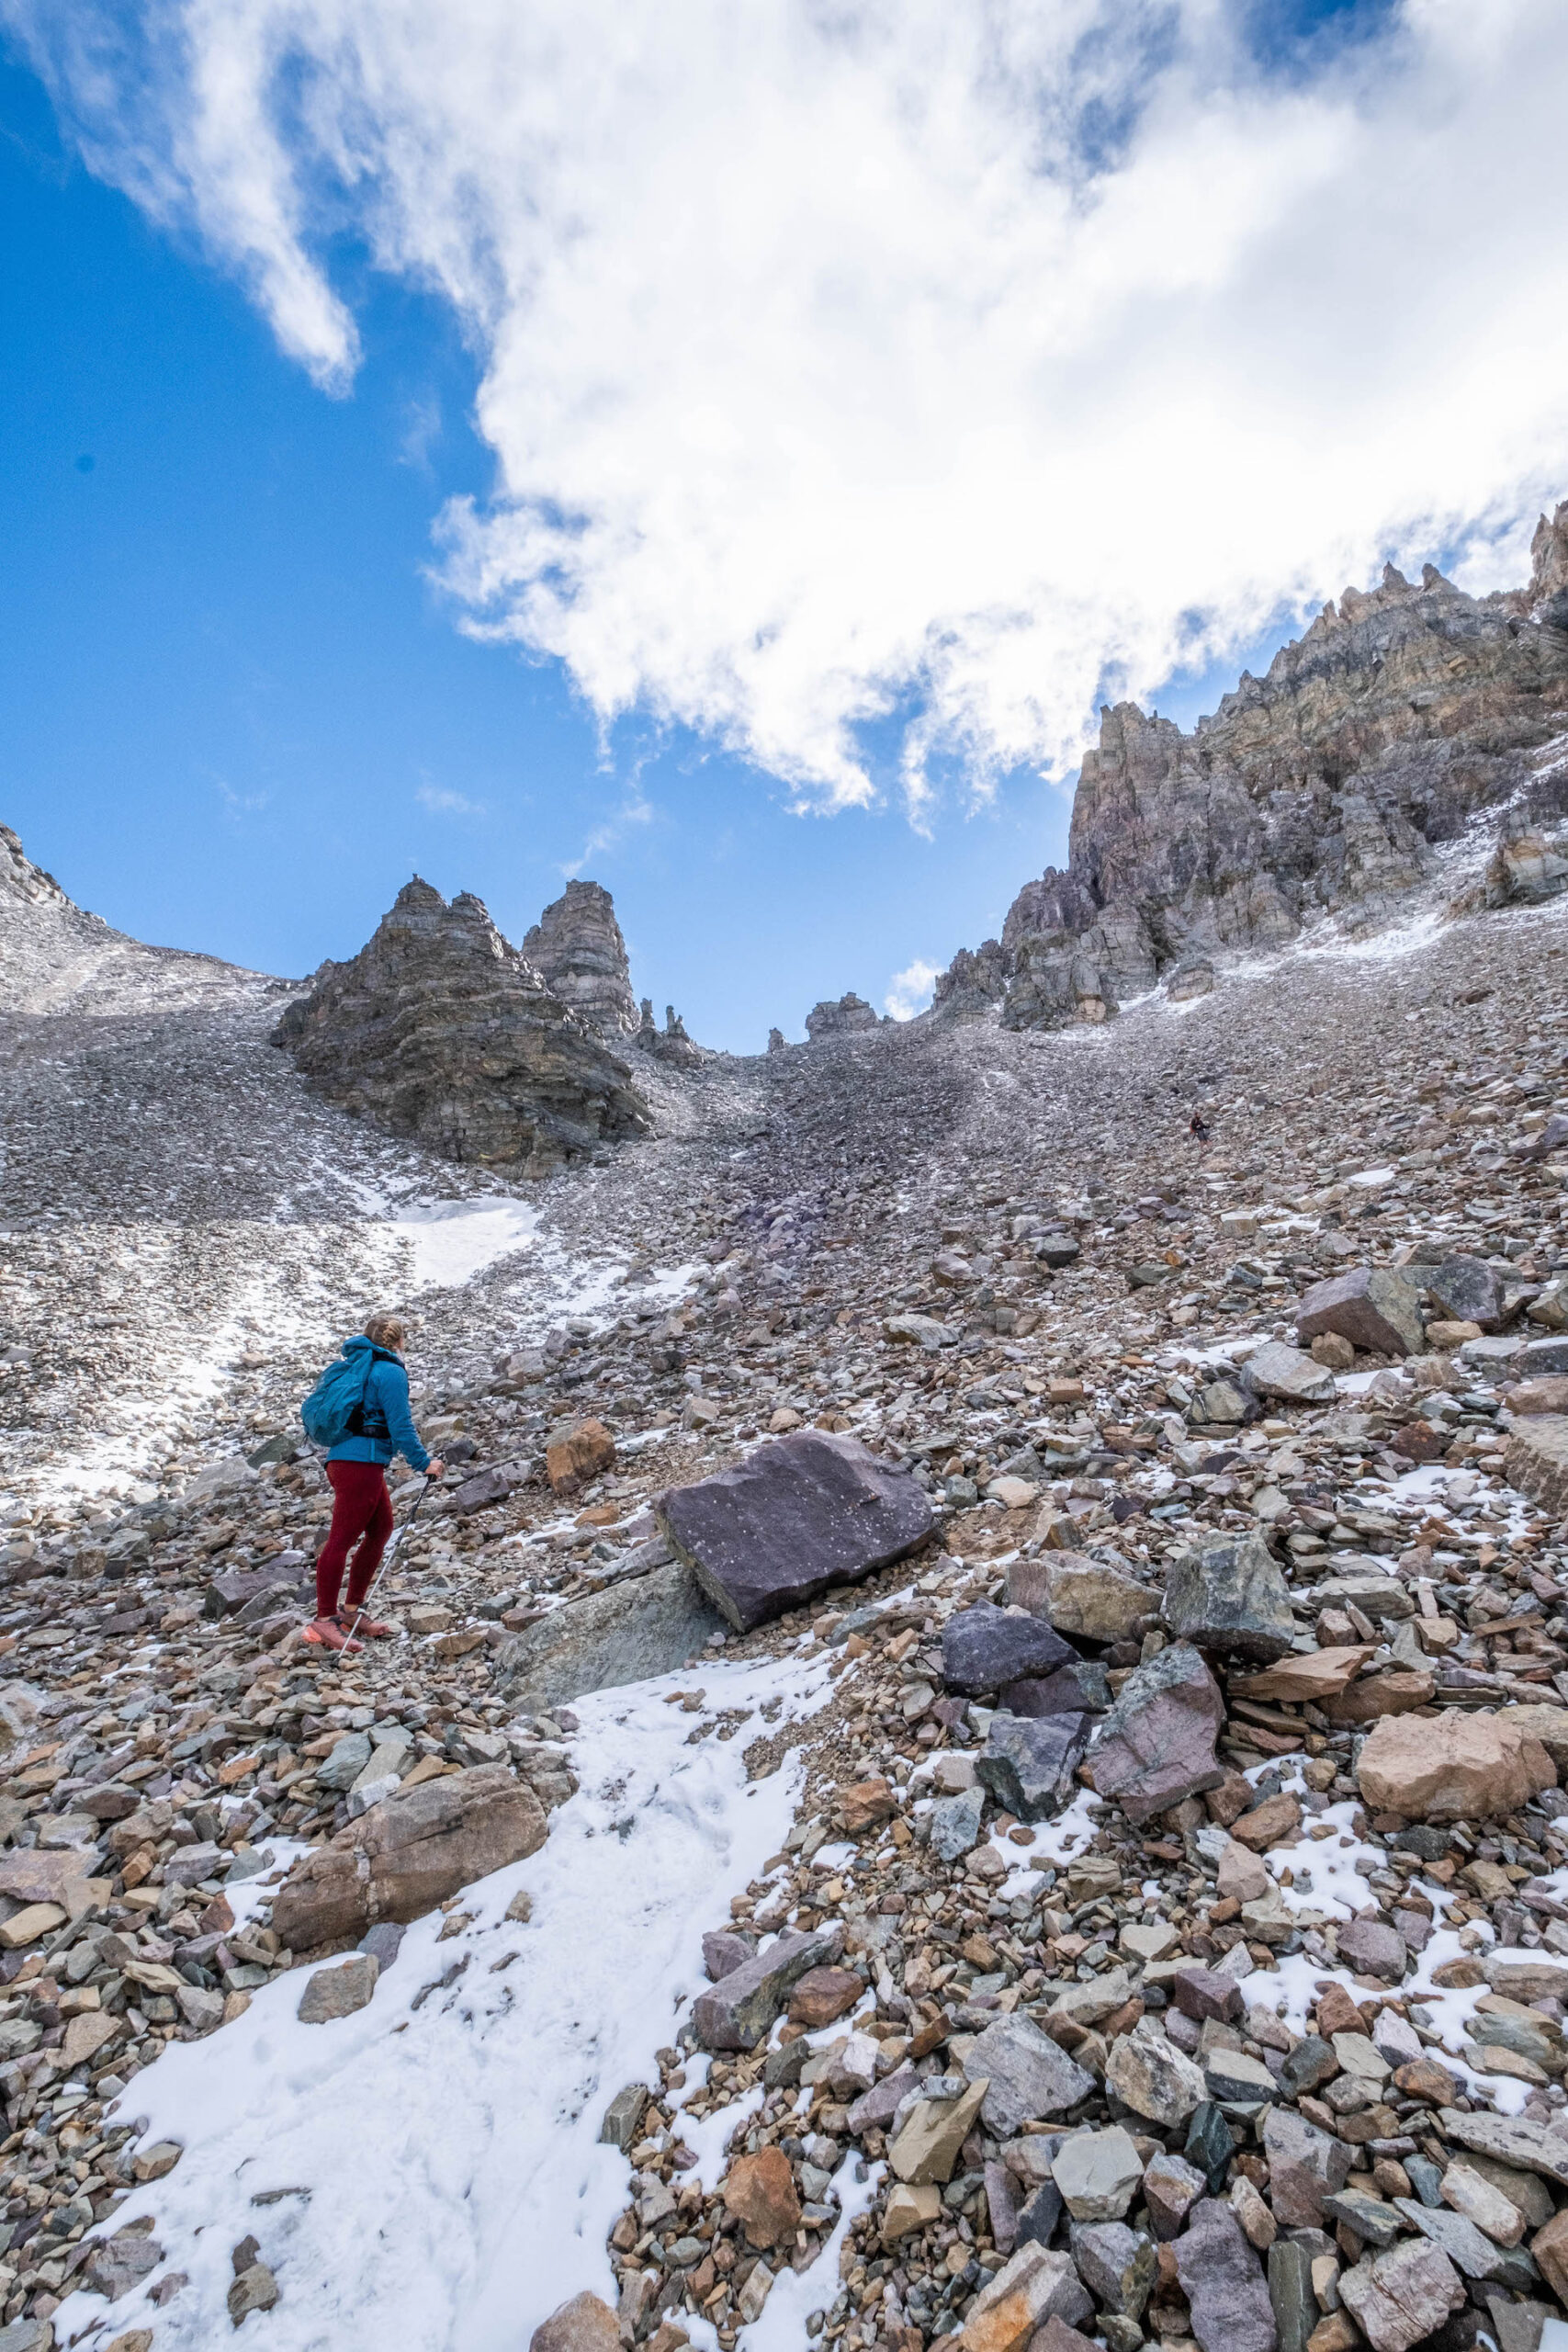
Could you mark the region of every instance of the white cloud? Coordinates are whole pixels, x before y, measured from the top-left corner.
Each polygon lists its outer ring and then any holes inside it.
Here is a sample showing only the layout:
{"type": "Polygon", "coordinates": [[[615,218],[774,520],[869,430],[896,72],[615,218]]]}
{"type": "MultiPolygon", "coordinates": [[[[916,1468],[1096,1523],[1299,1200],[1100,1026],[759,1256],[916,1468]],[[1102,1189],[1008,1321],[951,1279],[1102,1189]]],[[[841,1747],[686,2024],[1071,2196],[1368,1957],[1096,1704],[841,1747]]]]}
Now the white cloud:
{"type": "Polygon", "coordinates": [[[439,525],[446,578],[472,628],[560,659],[603,719],[633,707],[692,724],[830,808],[873,797],[856,726],[890,720],[917,809],[934,758],[957,753],[978,785],[1008,763],[1073,764],[1102,691],[1152,696],[1171,672],[1245,643],[1284,597],[1303,611],[1392,554],[1408,565],[1479,523],[1467,579],[1517,578],[1518,518],[1568,487],[1568,258],[1559,186],[1568,65],[1560,0],[1403,0],[1367,40],[1266,75],[1245,49],[1245,0],[677,0],[655,12],[581,0],[142,0],[139,20],[96,0],[6,0],[92,164],[162,220],[194,224],[322,386],[342,390],[356,364],[355,323],[330,278],[333,238],[363,239],[380,267],[442,294],[482,362],[478,420],[499,461],[493,499],[453,503],[439,525]]]}
{"type": "Polygon", "coordinates": [[[897,1021],[911,1020],[931,1002],[934,983],[944,967],[917,958],[905,969],[893,977],[884,999],[884,1010],[897,1021]]]}
{"type": "Polygon", "coordinates": [[[485,812],[485,804],[473,801],[462,794],[454,790],[425,784],[418,787],[414,797],[421,806],[434,814],[469,816],[482,816],[485,812]]]}
{"type": "Polygon", "coordinates": [[[638,783],[634,779],[618,808],[591,830],[577,858],[560,867],[565,879],[579,876],[594,859],[617,847],[628,830],[651,824],[656,814],[654,805],[645,797],[638,783]]]}

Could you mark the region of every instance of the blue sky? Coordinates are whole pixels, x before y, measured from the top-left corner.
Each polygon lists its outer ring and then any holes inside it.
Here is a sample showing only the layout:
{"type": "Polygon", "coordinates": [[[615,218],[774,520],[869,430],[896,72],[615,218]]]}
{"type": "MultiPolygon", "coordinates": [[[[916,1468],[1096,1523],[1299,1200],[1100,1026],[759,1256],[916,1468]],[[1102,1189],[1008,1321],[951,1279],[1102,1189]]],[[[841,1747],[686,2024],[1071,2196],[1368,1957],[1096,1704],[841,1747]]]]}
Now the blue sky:
{"type": "Polygon", "coordinates": [[[1053,4],[997,19],[971,0],[910,6],[858,51],[786,0],[758,0],[747,50],[728,40],[719,0],[682,0],[645,50],[614,0],[447,0],[434,51],[415,17],[346,0],[317,50],[310,7],[205,13],[190,74],[137,42],[142,10],[83,0],[0,0],[0,816],[78,899],[130,933],[291,974],[355,952],[409,873],[480,894],[514,940],[575,871],[611,888],[632,950],[634,984],[709,1043],[746,1051],[852,986],[881,1004],[895,976],[995,933],[1021,882],[1065,856],[1070,777],[1097,700],[1123,689],[1187,723],[1342,583],[1436,553],[1478,588],[1517,578],[1535,506],[1568,482],[1568,276],[1544,182],[1568,76],[1549,0],[1522,0],[1482,58],[1459,0],[1432,0],[1415,29],[1393,6],[1053,4]]]}
{"type": "Polygon", "coordinates": [[[0,404],[6,421],[0,484],[0,815],[77,900],[131,934],[292,975],[355,952],[410,873],[481,895],[507,935],[517,941],[600,833],[611,837],[579,867],[614,892],[639,992],[678,1004],[696,1038],[738,1051],[761,1050],[773,1022],[795,1037],[816,999],[854,987],[880,1005],[890,978],[918,958],[940,964],[998,927],[1021,882],[1065,853],[1067,802],[1026,774],[974,818],[948,807],[926,838],[891,810],[797,817],[778,784],[681,730],[623,721],[607,744],[559,665],[466,639],[428,574],[431,519],[448,494],[486,489],[493,462],[470,428],[474,370],[441,306],[367,276],[363,368],[348,399],[327,398],[286,357],[237,288],[62,153],[42,88],[15,63],[0,74],[0,404]]]}

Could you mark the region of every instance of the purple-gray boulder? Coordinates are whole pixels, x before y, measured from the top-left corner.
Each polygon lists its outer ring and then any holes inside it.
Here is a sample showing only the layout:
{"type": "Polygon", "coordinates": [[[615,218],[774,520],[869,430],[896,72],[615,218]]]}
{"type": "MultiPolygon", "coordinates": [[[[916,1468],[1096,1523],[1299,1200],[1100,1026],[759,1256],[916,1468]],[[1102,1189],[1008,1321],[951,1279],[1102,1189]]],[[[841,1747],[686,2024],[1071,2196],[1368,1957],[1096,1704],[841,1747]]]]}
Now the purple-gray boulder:
{"type": "Polygon", "coordinates": [[[736,1629],[744,1632],[814,1599],[832,1585],[856,1581],[917,1548],[934,1524],[931,1504],[912,1476],[847,1437],[808,1430],[758,1447],[744,1462],[693,1485],[666,1491],[654,1506],[660,1531],[713,1602],[736,1629]]]}
{"type": "Polygon", "coordinates": [[[980,1695],[1022,1679],[1046,1677],[1077,1658],[1073,1647],[1045,1622],[1023,1613],[1013,1613],[987,1601],[957,1613],[949,1622],[942,1635],[942,1673],[949,1689],[967,1695],[980,1695]]]}

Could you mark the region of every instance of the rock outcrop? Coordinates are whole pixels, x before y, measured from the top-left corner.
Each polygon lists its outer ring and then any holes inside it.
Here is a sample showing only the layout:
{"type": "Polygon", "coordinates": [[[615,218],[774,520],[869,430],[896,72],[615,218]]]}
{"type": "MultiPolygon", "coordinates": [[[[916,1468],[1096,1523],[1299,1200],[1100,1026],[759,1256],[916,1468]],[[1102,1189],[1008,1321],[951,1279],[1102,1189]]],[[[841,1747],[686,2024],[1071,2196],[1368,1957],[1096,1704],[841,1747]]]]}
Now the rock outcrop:
{"type": "Polygon", "coordinates": [[[814,1043],[840,1035],[860,1034],[874,1030],[879,1025],[877,1013],[868,1002],[852,990],[837,1001],[820,1001],[807,1015],[806,1024],[809,1040],[814,1043]]]}
{"type": "Polygon", "coordinates": [[[683,1021],[672,1006],[667,1004],[664,1028],[660,1030],[654,1022],[652,1001],[646,998],[641,1001],[640,1022],[631,1041],[639,1050],[671,1067],[689,1070],[700,1067],[709,1056],[690,1038],[683,1021]]]}
{"type": "Polygon", "coordinates": [[[1100,747],[1085,755],[1070,828],[1068,865],[1026,886],[1010,910],[1000,940],[961,954],[935,986],[936,1010],[953,1015],[997,1006],[1010,1028],[1101,1021],[1170,974],[1201,969],[1207,951],[1285,946],[1314,913],[1336,912],[1353,929],[1372,929],[1436,869],[1435,854],[1483,813],[1506,808],[1504,844],[1478,903],[1547,896],[1568,881],[1562,852],[1541,830],[1568,811],[1568,761],[1555,753],[1568,687],[1568,501],[1536,530],[1529,587],[1474,599],[1427,565],[1417,586],[1389,566],[1371,593],[1348,589],[1257,680],[1248,673],[1191,735],[1128,702],[1102,710],[1100,747]]]}
{"type": "Polygon", "coordinates": [[[350,963],[323,965],[309,996],[291,1004],[274,1034],[317,1091],[344,1108],[459,1160],[536,1175],[604,1144],[649,1131],[649,1118],[627,1064],[610,1050],[596,1028],[547,987],[536,968],[501,936],[479,899],[463,892],[449,906],[434,888],[416,877],[406,885],[367,945],[350,963]]]}
{"type": "Polygon", "coordinates": [[[521,951],[558,999],[613,1039],[637,1030],[637,1008],[631,989],[627,952],[610,893],[596,882],[572,879],[560,898],[549,904],[525,935],[521,951]]]}

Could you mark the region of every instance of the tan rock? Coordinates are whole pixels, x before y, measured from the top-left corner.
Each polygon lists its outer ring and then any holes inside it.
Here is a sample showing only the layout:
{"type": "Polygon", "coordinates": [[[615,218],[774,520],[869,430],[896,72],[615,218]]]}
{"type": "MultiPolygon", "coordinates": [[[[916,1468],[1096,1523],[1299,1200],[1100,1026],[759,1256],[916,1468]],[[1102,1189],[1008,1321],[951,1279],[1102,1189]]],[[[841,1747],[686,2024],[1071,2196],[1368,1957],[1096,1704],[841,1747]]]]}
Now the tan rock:
{"type": "Polygon", "coordinates": [[[1275,1883],[1262,1860],[1233,1838],[1221,1856],[1218,1871],[1218,1892],[1221,1899],[1232,1899],[1244,1904],[1256,1901],[1269,1895],[1275,1883]]]}
{"type": "Polygon", "coordinates": [[[1375,1809],[1433,1821],[1502,1817],[1518,1810],[1541,1789],[1556,1784],[1556,1768],[1540,1741],[1524,1736],[1509,1718],[1446,1710],[1436,1718],[1384,1717],[1368,1736],[1356,1769],[1362,1798],[1375,1809]]]}
{"type": "Polygon", "coordinates": [[[1340,1726],[1381,1720],[1384,1716],[1409,1713],[1432,1702],[1437,1689],[1433,1674],[1412,1668],[1396,1668],[1359,1679],[1337,1694],[1324,1699],[1323,1711],[1329,1723],[1340,1726]]]}
{"type": "Polygon", "coordinates": [[[1292,1836],[1301,1826],[1302,1814],[1299,1803],[1293,1796],[1281,1793],[1269,1798],[1250,1811],[1240,1815],[1232,1826],[1231,1837],[1258,1854],[1292,1836]]]}
{"type": "Polygon", "coordinates": [[[116,2016],[100,2012],[88,2012],[71,2018],[66,2027],[61,2055],[67,2072],[89,2062],[122,2030],[124,2021],[116,2016]]]}
{"type": "Polygon", "coordinates": [[[897,1801],[890,1786],[885,1779],[875,1777],[839,1789],[837,1797],[847,1834],[857,1837],[868,1829],[890,1819],[897,1811],[897,1801]]]}
{"type": "Polygon", "coordinates": [[[727,2211],[741,2222],[750,2245],[761,2249],[792,2245],[800,2222],[801,2203],[788,2159],[776,2145],[769,2145],[751,2155],[743,2155],[734,2164],[721,2187],[727,2211]]]}
{"type": "Polygon", "coordinates": [[[1257,1674],[1228,1679],[1231,1695],[1258,1701],[1318,1702],[1346,1689],[1375,1649],[1371,1644],[1322,1647],[1313,1654],[1294,1654],[1257,1674]]]}
{"type": "Polygon", "coordinates": [[[1563,2208],[1530,2241],[1530,2252],[1561,2303],[1568,2307],[1568,2208],[1563,2208]]]}
{"type": "Polygon", "coordinates": [[[1506,1482],[1530,1497],[1554,1516],[1568,1514],[1568,1415],[1541,1415],[1520,1419],[1512,1429],[1504,1456],[1504,1473],[1506,1482]]]}
{"type": "Polygon", "coordinates": [[[1466,2300],[1462,2282],[1439,2247],[1425,2238],[1406,2240],[1341,2275],[1339,2295],[1376,2352],[1409,2352],[1410,2346],[1430,2334],[1466,2300]]]}
{"type": "Polygon", "coordinates": [[[930,2225],[939,2218],[942,2209],[942,2191],[934,2183],[916,2186],[898,2182],[890,2191],[884,2210],[881,2234],[884,2245],[891,2245],[915,2231],[930,2225]]]}
{"type": "Polygon", "coordinates": [[[1523,1737],[1538,1740],[1560,1768],[1568,1758],[1568,1707],[1541,1704],[1522,1704],[1503,1710],[1497,1719],[1515,1727],[1523,1737]]]}
{"type": "Polygon", "coordinates": [[[529,2352],[621,2352],[618,2318],[596,2294],[585,2290],[560,2306],[536,2328],[530,2339],[529,2352]]]}
{"type": "Polygon", "coordinates": [[[957,2098],[949,2100],[919,2099],[887,2150],[889,2165],[897,2178],[915,2187],[933,2182],[945,2184],[951,2177],[959,2151],[978,2117],[989,2086],[989,2078],[984,2077],[971,2084],[957,2098]]]}
{"type": "Polygon", "coordinates": [[[1130,1639],[1158,1615],[1158,1595],[1120,1569],[1069,1550],[1052,1550],[1033,1559],[1018,1559],[1009,1569],[1008,1600],[1047,1620],[1056,1631],[1072,1637],[1108,1643],[1130,1639]]]}
{"type": "Polygon", "coordinates": [[[592,1417],[561,1432],[546,1448],[546,1472],[552,1489],[558,1494],[569,1494],[614,1465],[616,1456],[614,1437],[602,1421],[592,1417]]]}
{"type": "Polygon", "coordinates": [[[271,1922],[287,1947],[296,1951],[355,1940],[378,1918],[405,1923],[423,1916],[463,1887],[538,1849],[548,1833],[546,1816],[531,1789],[499,1764],[462,1770],[417,1787],[406,1784],[349,1825],[328,1846],[309,1855],[277,1894],[271,1922]]]}

